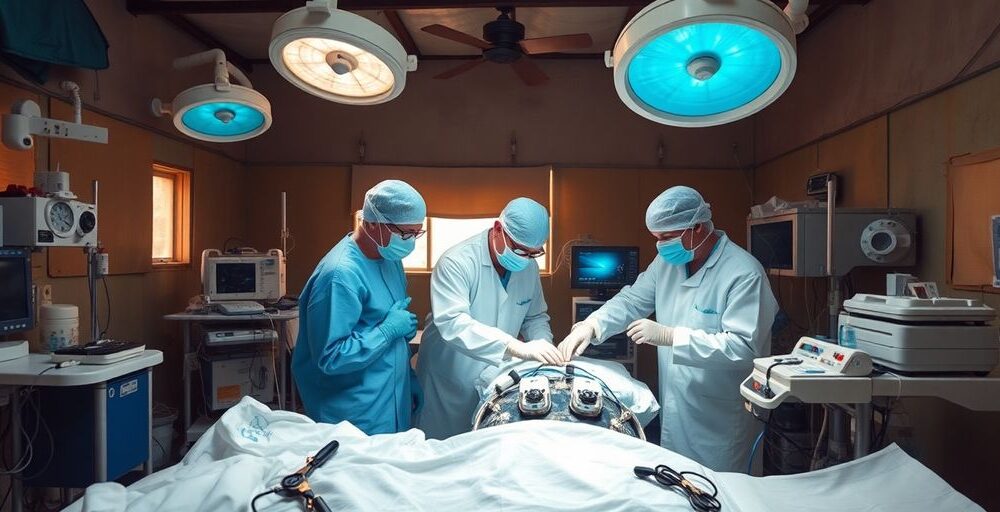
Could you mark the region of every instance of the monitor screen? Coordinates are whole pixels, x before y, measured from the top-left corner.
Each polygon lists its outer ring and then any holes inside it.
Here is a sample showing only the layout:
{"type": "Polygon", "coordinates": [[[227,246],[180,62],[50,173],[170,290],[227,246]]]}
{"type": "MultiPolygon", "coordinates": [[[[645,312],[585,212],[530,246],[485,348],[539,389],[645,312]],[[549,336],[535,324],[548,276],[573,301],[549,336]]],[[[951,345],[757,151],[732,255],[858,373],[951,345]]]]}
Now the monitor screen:
{"type": "Polygon", "coordinates": [[[248,293],[255,293],[257,280],[256,273],[256,263],[216,263],[216,293],[223,294],[248,293]]]}
{"type": "Polygon", "coordinates": [[[757,258],[765,269],[793,269],[794,244],[793,239],[793,222],[790,220],[750,225],[750,253],[757,258]]]}
{"type": "Polygon", "coordinates": [[[640,250],[636,247],[612,247],[574,246],[572,250],[571,269],[571,287],[581,289],[616,289],[632,284],[638,276],[639,268],[638,262],[640,250]]]}
{"type": "Polygon", "coordinates": [[[30,265],[30,252],[16,249],[2,249],[0,253],[0,326],[4,331],[29,329],[33,327],[33,310],[30,265]]]}

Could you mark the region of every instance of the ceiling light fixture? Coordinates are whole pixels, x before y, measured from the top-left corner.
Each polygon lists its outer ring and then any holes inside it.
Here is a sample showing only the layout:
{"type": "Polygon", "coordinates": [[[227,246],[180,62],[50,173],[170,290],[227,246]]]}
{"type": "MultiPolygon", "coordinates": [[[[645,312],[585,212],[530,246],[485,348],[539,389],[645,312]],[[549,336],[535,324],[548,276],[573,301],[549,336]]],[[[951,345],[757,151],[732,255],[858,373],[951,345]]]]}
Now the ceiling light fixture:
{"type": "Polygon", "coordinates": [[[644,117],[662,124],[685,127],[702,127],[728,123],[748,116],[762,109],[779,97],[791,83],[796,69],[796,36],[808,23],[805,12],[809,0],[791,0],[784,12],[768,0],[730,0],[724,3],[701,0],[657,0],[638,13],[625,27],[612,50],[605,53],[606,64],[614,69],[614,85],[621,99],[629,108],[644,117]]]}
{"type": "Polygon", "coordinates": [[[214,64],[214,82],[193,87],[178,94],[171,103],[165,104],[157,97],[152,100],[152,111],[157,117],[167,114],[172,114],[175,127],[183,133],[193,138],[213,142],[234,142],[252,138],[266,131],[272,123],[271,106],[266,97],[254,90],[247,76],[231,63],[227,62],[223,50],[215,49],[176,59],[173,64],[175,69],[184,69],[206,64],[214,64]],[[230,83],[230,75],[234,80],[238,85],[230,83]]]}
{"type": "Polygon", "coordinates": [[[408,55],[397,39],[376,23],[353,13],[337,9],[334,0],[314,0],[281,16],[274,24],[269,49],[269,57],[277,72],[297,87],[311,94],[334,102],[358,105],[367,105],[387,102],[398,96],[405,86],[406,72],[416,70],[416,56],[408,55]]]}

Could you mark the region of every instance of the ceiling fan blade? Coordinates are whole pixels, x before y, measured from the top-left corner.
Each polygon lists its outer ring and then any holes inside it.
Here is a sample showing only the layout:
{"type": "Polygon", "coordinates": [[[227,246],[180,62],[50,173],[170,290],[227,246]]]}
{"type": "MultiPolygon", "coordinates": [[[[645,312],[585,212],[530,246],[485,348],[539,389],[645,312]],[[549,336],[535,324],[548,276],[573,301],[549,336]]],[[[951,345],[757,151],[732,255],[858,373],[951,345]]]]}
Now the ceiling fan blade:
{"type": "Polygon", "coordinates": [[[587,48],[591,47],[593,43],[591,36],[585,33],[579,34],[571,34],[522,40],[520,44],[523,50],[529,54],[539,54],[559,52],[567,50],[587,48]]]}
{"type": "Polygon", "coordinates": [[[446,71],[434,76],[433,79],[448,79],[466,72],[472,69],[485,61],[482,57],[465,63],[446,71]]]}
{"type": "Polygon", "coordinates": [[[487,49],[491,48],[491,44],[478,38],[440,24],[433,24],[420,29],[430,34],[464,44],[482,49],[487,49]]]}
{"type": "Polygon", "coordinates": [[[526,56],[523,56],[511,64],[515,72],[524,83],[529,86],[536,86],[545,83],[549,78],[539,67],[526,56]]]}

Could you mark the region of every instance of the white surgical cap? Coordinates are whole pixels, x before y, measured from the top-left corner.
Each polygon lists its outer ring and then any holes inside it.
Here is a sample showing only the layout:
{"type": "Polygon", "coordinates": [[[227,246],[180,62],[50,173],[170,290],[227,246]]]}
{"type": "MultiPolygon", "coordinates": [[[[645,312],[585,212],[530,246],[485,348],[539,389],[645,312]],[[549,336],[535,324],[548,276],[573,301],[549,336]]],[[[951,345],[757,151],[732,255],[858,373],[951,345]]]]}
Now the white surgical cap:
{"type": "Polygon", "coordinates": [[[506,205],[499,218],[500,223],[513,240],[522,246],[533,249],[542,247],[549,234],[549,218],[547,210],[539,203],[531,199],[521,197],[513,200],[506,205]]]}
{"type": "Polygon", "coordinates": [[[377,184],[366,192],[363,206],[362,219],[369,222],[399,224],[422,224],[426,216],[426,206],[423,198],[411,185],[399,180],[386,180],[377,184]]]}
{"type": "Polygon", "coordinates": [[[684,186],[674,186],[663,192],[652,201],[647,210],[645,219],[648,230],[652,232],[663,232],[684,230],[706,222],[710,221],[712,216],[710,206],[697,191],[692,188],[684,186]]]}

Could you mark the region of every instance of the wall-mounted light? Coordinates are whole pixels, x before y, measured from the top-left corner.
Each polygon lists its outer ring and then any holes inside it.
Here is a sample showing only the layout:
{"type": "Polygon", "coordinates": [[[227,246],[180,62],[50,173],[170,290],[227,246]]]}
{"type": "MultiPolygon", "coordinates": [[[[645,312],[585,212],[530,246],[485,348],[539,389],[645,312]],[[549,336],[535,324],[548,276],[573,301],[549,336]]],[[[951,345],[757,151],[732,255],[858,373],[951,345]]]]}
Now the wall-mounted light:
{"type": "Polygon", "coordinates": [[[377,104],[390,101],[401,93],[405,85],[406,72],[416,70],[416,56],[408,56],[398,40],[376,23],[353,13],[337,9],[335,0],[314,0],[281,16],[274,24],[269,50],[269,57],[277,72],[298,88],[321,98],[340,103],[359,105],[377,104]]]}
{"type": "Polygon", "coordinates": [[[649,119],[662,124],[686,127],[710,126],[731,122],[759,111],[779,97],[791,83],[796,67],[795,34],[805,28],[808,21],[804,14],[807,0],[791,0],[785,13],[769,0],[730,0],[723,2],[700,0],[658,0],[639,12],[625,27],[612,50],[606,53],[606,64],[614,69],[614,83],[620,98],[632,110],[649,119]]]}
{"type": "Polygon", "coordinates": [[[158,97],[152,101],[152,112],[157,116],[172,114],[175,127],[184,134],[196,139],[214,142],[231,142],[249,139],[261,134],[269,128],[272,121],[271,106],[266,97],[254,90],[249,80],[243,72],[227,61],[223,50],[215,49],[174,60],[174,69],[183,69],[205,64],[213,64],[215,70],[213,83],[199,85],[188,89],[178,94],[170,104],[164,104],[158,97]],[[236,84],[230,82],[231,75],[236,84]]]}

